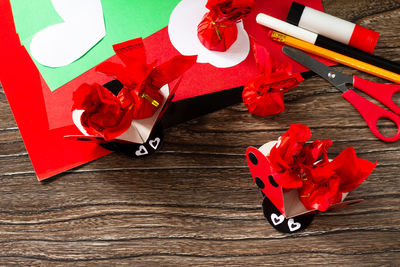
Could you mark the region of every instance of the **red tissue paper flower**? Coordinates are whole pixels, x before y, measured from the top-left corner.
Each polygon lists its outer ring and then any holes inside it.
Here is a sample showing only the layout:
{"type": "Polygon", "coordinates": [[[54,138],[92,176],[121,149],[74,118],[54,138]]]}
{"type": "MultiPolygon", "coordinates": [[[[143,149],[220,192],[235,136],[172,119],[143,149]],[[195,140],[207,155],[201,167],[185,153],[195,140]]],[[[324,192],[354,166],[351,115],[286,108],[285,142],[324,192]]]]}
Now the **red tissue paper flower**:
{"type": "Polygon", "coordinates": [[[110,62],[102,63],[96,67],[97,71],[116,78],[124,85],[122,89],[116,97],[107,89],[98,84],[89,85],[85,83],[77,89],[73,95],[74,104],[72,109],[75,110],[79,109],[84,111],[81,117],[81,123],[88,134],[101,136],[106,140],[110,140],[119,136],[129,128],[133,119],[145,119],[153,116],[164,100],[164,98],[160,91],[161,87],[171,82],[179,77],[187,70],[196,63],[197,56],[177,56],[158,66],[154,63],[150,64],[146,64],[146,56],[142,38],[129,41],[112,46],[124,65],[110,62]]]}
{"type": "Polygon", "coordinates": [[[275,59],[270,54],[265,47],[259,44],[253,40],[253,50],[256,60],[257,65],[262,73],[257,77],[246,84],[242,94],[243,102],[251,114],[264,117],[266,116],[280,113],[284,111],[284,93],[296,87],[303,80],[302,76],[298,73],[293,74],[291,65],[288,62],[284,64],[278,65],[275,59]]]}
{"type": "Polygon", "coordinates": [[[271,170],[271,173],[277,183],[284,188],[288,189],[291,188],[298,188],[302,186],[301,173],[299,169],[299,165],[297,163],[297,157],[301,152],[305,143],[311,136],[311,131],[307,126],[298,124],[292,124],[287,132],[280,137],[278,143],[271,149],[270,153],[267,157],[271,170]]]}
{"type": "Polygon", "coordinates": [[[130,127],[133,117],[133,113],[131,110],[134,104],[130,107],[124,108],[120,100],[111,91],[96,83],[92,85],[86,84],[81,85],[73,94],[73,110],[84,110],[84,111],[81,117],[81,123],[89,135],[100,135],[106,140],[110,140],[121,135],[124,132],[130,127]]]}
{"type": "Polygon", "coordinates": [[[206,13],[198,26],[198,37],[200,41],[206,48],[210,50],[223,52],[229,49],[229,48],[237,39],[238,32],[236,23],[242,18],[249,13],[254,5],[254,0],[208,0],[206,6],[210,11],[206,13]]]}
{"type": "Polygon", "coordinates": [[[175,56],[170,60],[156,67],[156,62],[149,64],[146,63],[146,56],[145,49],[142,38],[138,38],[130,41],[112,46],[117,55],[125,65],[109,62],[104,62],[96,67],[96,71],[100,72],[118,79],[124,86],[118,96],[121,100],[124,107],[129,106],[134,102],[133,115],[133,119],[144,119],[153,116],[163,101],[164,99],[160,91],[160,88],[178,78],[196,62],[197,56],[175,56]]]}
{"type": "Polygon", "coordinates": [[[305,207],[308,209],[315,209],[320,211],[324,211],[328,209],[330,205],[341,202],[343,193],[346,193],[352,191],[356,188],[368,177],[375,167],[377,165],[366,160],[358,158],[353,147],[349,147],[343,151],[334,159],[332,161],[316,163],[314,166],[305,168],[305,174],[304,185],[299,190],[300,199],[305,207]]]}
{"type": "Polygon", "coordinates": [[[372,172],[376,165],[366,160],[358,158],[353,147],[347,148],[331,161],[328,159],[327,150],[332,144],[332,140],[316,140],[310,145],[304,146],[305,142],[311,137],[311,133],[308,127],[304,125],[292,125],[289,129],[272,149],[267,157],[274,178],[280,186],[286,189],[298,188],[300,199],[303,204],[307,209],[312,210],[326,211],[331,205],[341,202],[343,193],[347,193],[358,187],[372,172]]]}

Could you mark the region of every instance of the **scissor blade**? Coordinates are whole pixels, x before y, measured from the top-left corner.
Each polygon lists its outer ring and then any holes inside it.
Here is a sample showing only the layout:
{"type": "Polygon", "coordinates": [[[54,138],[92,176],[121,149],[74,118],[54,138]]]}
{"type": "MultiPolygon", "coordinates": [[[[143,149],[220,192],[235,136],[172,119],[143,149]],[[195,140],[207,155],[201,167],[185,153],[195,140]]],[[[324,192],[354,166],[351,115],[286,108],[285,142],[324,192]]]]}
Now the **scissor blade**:
{"type": "Polygon", "coordinates": [[[340,90],[340,91],[345,92],[349,89],[347,85],[353,83],[352,77],[348,76],[336,71],[307,54],[297,49],[292,47],[284,46],[282,49],[283,53],[290,57],[312,71],[319,75],[340,90]]]}

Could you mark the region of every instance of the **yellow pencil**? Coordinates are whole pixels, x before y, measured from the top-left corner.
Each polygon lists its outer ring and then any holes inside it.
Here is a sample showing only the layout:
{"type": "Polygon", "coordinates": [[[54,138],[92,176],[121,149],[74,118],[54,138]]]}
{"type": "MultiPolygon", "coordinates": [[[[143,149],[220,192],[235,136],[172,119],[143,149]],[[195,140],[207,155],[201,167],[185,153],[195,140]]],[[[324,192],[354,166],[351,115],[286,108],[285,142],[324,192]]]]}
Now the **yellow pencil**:
{"type": "Polygon", "coordinates": [[[359,70],[394,82],[396,83],[400,83],[400,75],[384,69],[375,66],[352,58],[332,51],[312,44],[290,36],[283,34],[279,32],[273,31],[271,35],[272,40],[291,46],[304,51],[339,63],[359,70]]]}

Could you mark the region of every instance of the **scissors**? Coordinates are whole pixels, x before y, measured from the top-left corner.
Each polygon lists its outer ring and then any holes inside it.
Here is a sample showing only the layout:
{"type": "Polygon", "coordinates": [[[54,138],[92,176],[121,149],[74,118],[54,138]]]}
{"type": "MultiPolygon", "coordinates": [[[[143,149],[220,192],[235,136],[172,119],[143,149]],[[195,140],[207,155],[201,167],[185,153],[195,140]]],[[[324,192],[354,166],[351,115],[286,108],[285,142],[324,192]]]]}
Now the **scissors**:
{"type": "Polygon", "coordinates": [[[389,142],[394,142],[400,139],[400,107],[393,102],[393,95],[400,91],[400,85],[378,83],[366,80],[356,76],[348,76],[336,71],[303,52],[292,47],[284,46],[282,50],[285,54],[322,77],[333,85],[342,92],[342,96],[356,108],[362,116],[373,134],[382,141],[389,142]],[[392,137],[387,137],[380,133],[377,126],[378,119],[386,118],[392,121],[397,126],[397,133],[392,137]],[[356,88],[374,98],[393,111],[392,112],[381,107],[369,101],[358,94],[352,89],[356,88]]]}

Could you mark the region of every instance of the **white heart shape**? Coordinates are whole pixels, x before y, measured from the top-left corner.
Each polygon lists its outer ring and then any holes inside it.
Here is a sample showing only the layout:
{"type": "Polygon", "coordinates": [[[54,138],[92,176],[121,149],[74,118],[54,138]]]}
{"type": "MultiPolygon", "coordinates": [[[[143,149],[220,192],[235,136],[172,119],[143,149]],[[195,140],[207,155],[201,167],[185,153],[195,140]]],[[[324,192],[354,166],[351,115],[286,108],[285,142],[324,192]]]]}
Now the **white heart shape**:
{"type": "Polygon", "coordinates": [[[227,68],[237,65],[246,59],[250,51],[250,41],[247,33],[244,29],[242,21],[237,24],[238,31],[238,35],[237,39],[231,47],[227,51],[223,52],[213,51],[209,50],[203,46],[197,36],[197,27],[203,17],[209,10],[205,6],[208,0],[182,0],[174,9],[170,17],[168,29],[170,40],[174,47],[183,55],[198,55],[197,63],[209,63],[218,68],[227,68]]]}
{"type": "Polygon", "coordinates": [[[152,148],[156,150],[158,146],[159,145],[161,140],[159,139],[161,138],[156,137],[158,138],[156,138],[153,140],[149,141],[149,144],[152,148]]]}
{"type": "Polygon", "coordinates": [[[281,224],[284,220],[285,219],[283,215],[281,215],[279,216],[274,213],[272,213],[271,216],[271,220],[272,222],[275,226],[281,224]]]}
{"type": "Polygon", "coordinates": [[[30,44],[30,53],[34,59],[43,65],[51,67],[60,67],[65,66],[75,61],[81,57],[100,41],[105,35],[105,28],[102,8],[100,0],[53,0],[52,2],[56,10],[65,22],[47,27],[34,35],[30,44]]]}
{"type": "Polygon", "coordinates": [[[139,157],[140,156],[147,155],[148,153],[147,149],[142,145],[138,148],[140,149],[136,151],[135,154],[135,155],[139,157]]]}
{"type": "Polygon", "coordinates": [[[300,229],[301,225],[300,223],[296,222],[294,222],[294,218],[293,220],[292,218],[288,220],[288,226],[290,231],[292,232],[297,230],[300,229]]]}

